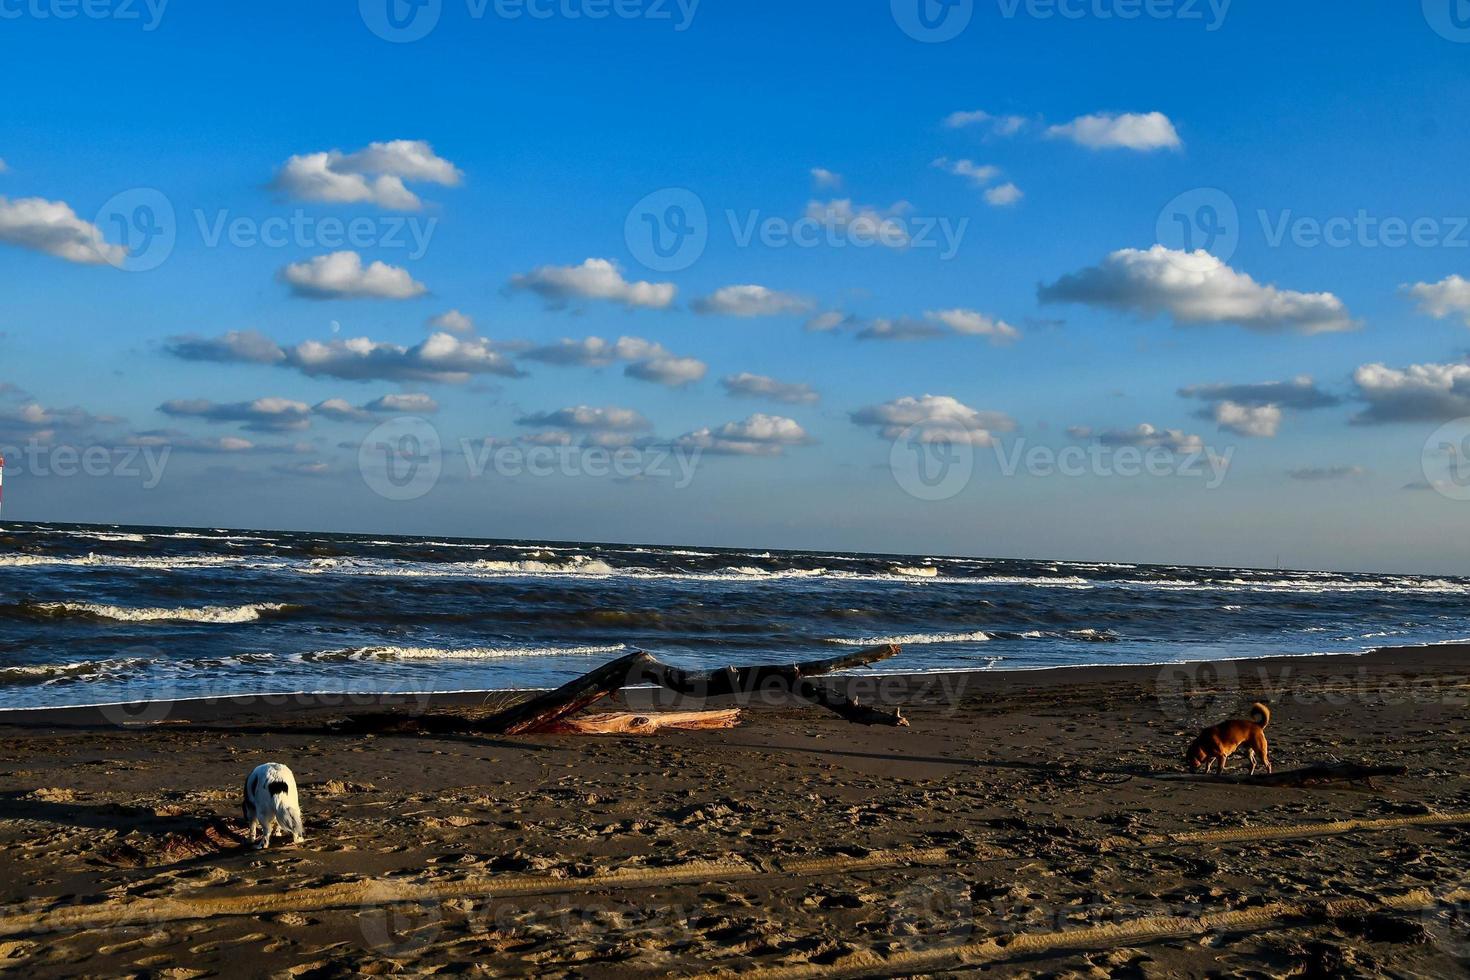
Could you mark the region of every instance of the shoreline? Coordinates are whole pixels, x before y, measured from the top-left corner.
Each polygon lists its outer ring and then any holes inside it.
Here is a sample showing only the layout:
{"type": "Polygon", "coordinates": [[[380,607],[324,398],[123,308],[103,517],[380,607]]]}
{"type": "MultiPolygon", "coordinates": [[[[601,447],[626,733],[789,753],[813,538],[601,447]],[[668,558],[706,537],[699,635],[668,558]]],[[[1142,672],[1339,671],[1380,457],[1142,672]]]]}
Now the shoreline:
{"type": "MultiPolygon", "coordinates": [[[[1338,652],[1160,661],[1130,664],[1063,664],[1039,667],[1004,668],[993,666],[962,669],[859,671],[829,675],[823,679],[843,690],[864,687],[867,682],[909,691],[944,685],[947,679],[959,680],[969,689],[973,679],[988,678],[1000,683],[980,687],[1057,686],[1046,681],[1098,684],[1158,681],[1162,673],[1175,666],[1194,672],[1221,666],[1238,673],[1242,664],[1254,665],[1257,672],[1283,669],[1306,663],[1329,668],[1333,661],[1373,669],[1441,667],[1461,662],[1470,652],[1470,638],[1404,646],[1373,647],[1356,653],[1338,652]]],[[[165,715],[195,714],[221,720],[235,711],[393,708],[408,705],[424,710],[443,707],[466,707],[500,696],[535,695],[552,689],[544,687],[474,688],[439,691],[293,691],[207,695],[151,701],[125,701],[26,707],[0,707],[0,726],[31,726],[96,724],[98,715],[116,725],[110,714],[125,715],[166,706],[165,715]]],[[[637,702],[641,693],[658,691],[652,684],[620,688],[622,698],[637,702]]],[[[742,699],[726,697],[717,701],[738,703],[742,699]]]]}

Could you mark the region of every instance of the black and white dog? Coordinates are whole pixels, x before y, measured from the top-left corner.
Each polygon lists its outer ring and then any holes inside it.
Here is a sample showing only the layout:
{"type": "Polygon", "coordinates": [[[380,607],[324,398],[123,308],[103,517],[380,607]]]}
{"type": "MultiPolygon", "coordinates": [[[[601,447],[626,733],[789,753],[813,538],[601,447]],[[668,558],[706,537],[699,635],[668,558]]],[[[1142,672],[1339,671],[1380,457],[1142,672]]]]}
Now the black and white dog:
{"type": "Polygon", "coordinates": [[[301,843],[305,838],[299,800],[294,776],[287,766],[277,763],[265,763],[254,769],[245,782],[243,801],[243,814],[252,842],[258,850],[268,847],[274,828],[291,835],[294,843],[301,843]],[[257,841],[256,826],[261,829],[263,836],[257,841]]]}

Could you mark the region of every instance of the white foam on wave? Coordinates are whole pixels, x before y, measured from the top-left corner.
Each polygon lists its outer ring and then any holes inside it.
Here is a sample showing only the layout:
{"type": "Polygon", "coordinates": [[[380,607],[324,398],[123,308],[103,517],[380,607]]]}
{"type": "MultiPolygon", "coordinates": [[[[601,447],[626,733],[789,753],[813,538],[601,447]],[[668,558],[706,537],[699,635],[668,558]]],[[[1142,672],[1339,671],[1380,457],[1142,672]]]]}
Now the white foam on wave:
{"type": "Polygon", "coordinates": [[[234,606],[212,606],[188,608],[146,607],[126,607],[93,603],[48,602],[36,604],[38,608],[50,611],[77,613],[126,622],[172,621],[217,624],[237,624],[258,621],[263,613],[284,610],[288,605],[279,603],[259,603],[234,606]]]}
{"type": "Polygon", "coordinates": [[[604,576],[617,574],[618,570],[604,561],[578,555],[565,562],[550,562],[532,559],[515,561],[495,560],[480,560],[469,562],[426,563],[373,559],[341,558],[315,559],[297,569],[306,574],[356,574],[392,577],[503,577],[569,575],[604,576]]]}
{"type": "Polygon", "coordinates": [[[891,570],[894,574],[903,576],[927,578],[937,578],[939,573],[939,569],[931,565],[924,566],[894,566],[891,570]]]}
{"type": "Polygon", "coordinates": [[[564,656],[591,656],[621,652],[627,648],[625,644],[566,647],[496,647],[450,648],[383,645],[324,651],[303,655],[303,660],[478,660],[564,656]]]}
{"type": "Polygon", "coordinates": [[[94,682],[114,678],[131,670],[141,669],[152,661],[140,658],[127,658],[107,660],[87,660],[64,663],[7,666],[0,668],[0,685],[49,685],[64,681],[94,682]]]}
{"type": "Polygon", "coordinates": [[[935,633],[919,633],[872,637],[852,638],[830,638],[826,642],[840,645],[867,646],[894,644],[904,646],[961,643],[989,642],[992,638],[989,633],[982,631],[935,633]]]}
{"type": "Polygon", "coordinates": [[[114,556],[91,553],[84,556],[65,556],[22,554],[0,555],[0,567],[21,567],[55,565],[97,567],[120,567],[146,569],[163,569],[213,567],[241,564],[244,560],[233,556],[195,555],[154,558],[114,556]]]}

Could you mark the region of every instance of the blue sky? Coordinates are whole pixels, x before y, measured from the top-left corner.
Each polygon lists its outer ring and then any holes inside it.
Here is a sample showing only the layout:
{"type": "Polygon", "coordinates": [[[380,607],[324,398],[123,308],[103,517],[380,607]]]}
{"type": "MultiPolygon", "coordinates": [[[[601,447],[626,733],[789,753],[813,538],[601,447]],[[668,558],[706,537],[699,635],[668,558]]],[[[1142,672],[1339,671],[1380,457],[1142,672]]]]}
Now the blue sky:
{"type": "Polygon", "coordinates": [[[623,2],[625,16],[587,17],[599,0],[535,3],[543,18],[444,0],[425,37],[394,44],[369,29],[387,2],[258,5],[249,16],[208,3],[117,4],[65,19],[66,0],[2,3],[0,77],[10,93],[0,128],[0,383],[0,441],[9,455],[7,517],[1217,563],[1470,572],[1456,533],[1467,521],[1454,446],[1470,409],[1470,193],[1463,178],[1470,100],[1470,41],[1436,5],[1082,2],[957,4],[952,39],[926,43],[903,30],[919,3],[623,2]],[[403,414],[421,416],[443,446],[442,477],[408,500],[378,492],[357,447],[403,414]],[[637,229],[692,197],[703,210],[704,249],[660,269],[637,229]],[[106,447],[109,471],[63,477],[56,447],[106,447]],[[626,475],[587,476],[579,462],[589,447],[640,459],[626,475]],[[479,474],[468,473],[460,440],[491,438],[504,456],[479,474]],[[907,469],[958,460],[967,476],[916,490],[907,469]],[[130,475],[119,460],[140,449],[169,453],[160,479],[130,475]],[[811,247],[739,233],[763,222],[817,232],[811,247]],[[616,354],[548,349],[587,338],[633,338],[616,354]],[[440,333],[433,349],[469,372],[425,372],[421,344],[440,333]],[[323,236],[321,220],[360,221],[360,244],[323,236]],[[547,477],[515,470],[535,447],[556,459],[547,477]],[[667,453],[694,460],[691,480],[655,465],[667,453]],[[1044,464],[1068,448],[1086,463],[1063,476],[1044,464]],[[1126,475],[1130,452],[1157,462],[1159,474],[1126,475]],[[296,223],[275,246],[252,240],[275,222],[296,223]],[[1336,219],[1342,241],[1317,242],[1313,228],[1336,219]],[[341,345],[359,337],[378,352],[365,360],[341,345]],[[1401,243],[1383,221],[1417,229],[1401,243]]]}

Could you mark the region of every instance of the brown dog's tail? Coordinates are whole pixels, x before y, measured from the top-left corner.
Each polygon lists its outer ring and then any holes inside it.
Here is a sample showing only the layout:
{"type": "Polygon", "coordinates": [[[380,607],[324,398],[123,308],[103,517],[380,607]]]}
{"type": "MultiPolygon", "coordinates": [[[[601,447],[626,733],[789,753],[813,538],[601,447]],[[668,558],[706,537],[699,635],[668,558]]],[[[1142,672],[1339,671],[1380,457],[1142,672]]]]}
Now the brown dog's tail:
{"type": "Polygon", "coordinates": [[[1266,704],[1260,702],[1256,702],[1251,705],[1250,711],[1252,719],[1264,729],[1268,726],[1271,716],[1270,710],[1266,704]]]}

